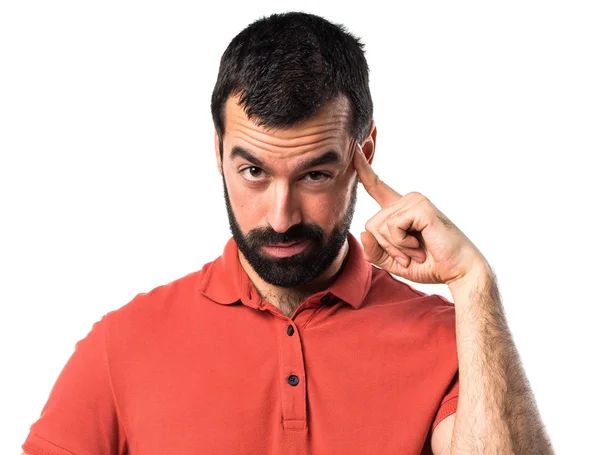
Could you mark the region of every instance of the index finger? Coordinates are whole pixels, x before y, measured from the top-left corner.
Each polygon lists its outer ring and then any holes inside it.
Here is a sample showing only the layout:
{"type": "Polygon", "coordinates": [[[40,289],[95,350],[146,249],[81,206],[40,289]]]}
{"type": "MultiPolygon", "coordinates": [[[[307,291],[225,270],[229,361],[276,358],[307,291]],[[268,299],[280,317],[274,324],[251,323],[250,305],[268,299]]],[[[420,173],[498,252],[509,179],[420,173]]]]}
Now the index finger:
{"type": "Polygon", "coordinates": [[[353,159],[353,164],[358,174],[359,179],[365,189],[382,208],[389,206],[401,199],[402,195],[397,192],[379,178],[367,160],[359,144],[356,142],[353,159]]]}

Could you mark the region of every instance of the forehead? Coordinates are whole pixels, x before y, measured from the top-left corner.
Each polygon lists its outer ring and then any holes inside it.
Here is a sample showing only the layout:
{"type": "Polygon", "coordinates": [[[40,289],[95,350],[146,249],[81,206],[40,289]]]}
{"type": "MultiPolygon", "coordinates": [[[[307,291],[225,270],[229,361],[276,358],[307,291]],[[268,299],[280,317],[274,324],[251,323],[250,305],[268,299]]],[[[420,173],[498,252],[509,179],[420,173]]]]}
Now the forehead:
{"type": "Polygon", "coordinates": [[[284,159],[289,160],[302,155],[334,150],[338,151],[343,156],[349,145],[350,139],[349,129],[351,118],[350,103],[346,97],[342,96],[328,101],[314,116],[292,127],[284,128],[272,128],[257,125],[254,118],[250,120],[244,111],[243,107],[238,104],[240,97],[230,97],[225,106],[225,133],[224,138],[225,150],[229,150],[236,145],[241,145],[261,155],[267,159],[284,159]]]}

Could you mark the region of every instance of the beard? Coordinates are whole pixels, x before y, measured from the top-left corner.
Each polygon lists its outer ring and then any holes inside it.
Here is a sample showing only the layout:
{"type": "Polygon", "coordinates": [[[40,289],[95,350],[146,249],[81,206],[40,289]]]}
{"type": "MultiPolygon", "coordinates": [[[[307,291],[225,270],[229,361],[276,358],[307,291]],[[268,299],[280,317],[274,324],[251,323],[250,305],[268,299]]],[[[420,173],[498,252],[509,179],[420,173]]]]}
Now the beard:
{"type": "Polygon", "coordinates": [[[337,257],[347,238],[354,213],[357,195],[358,178],[355,179],[351,192],[350,202],[342,220],[328,236],[320,226],[314,223],[304,224],[296,224],[283,233],[278,233],[269,226],[250,230],[247,234],[243,233],[236,218],[231,205],[224,176],[223,181],[224,194],[231,232],[238,247],[248,262],[258,275],[266,282],[279,287],[293,287],[308,284],[328,269],[337,257]],[[306,240],[308,243],[304,250],[292,256],[284,257],[276,257],[266,254],[262,247],[271,245],[288,243],[306,240]]]}

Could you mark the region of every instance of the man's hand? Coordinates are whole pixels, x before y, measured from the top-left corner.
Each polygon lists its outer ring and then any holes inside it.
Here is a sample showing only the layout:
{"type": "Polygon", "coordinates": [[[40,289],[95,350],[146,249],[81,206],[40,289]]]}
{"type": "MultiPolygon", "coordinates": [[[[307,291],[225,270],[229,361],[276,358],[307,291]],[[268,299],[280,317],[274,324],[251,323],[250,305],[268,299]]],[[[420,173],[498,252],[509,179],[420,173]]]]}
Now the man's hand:
{"type": "Polygon", "coordinates": [[[468,279],[471,273],[475,275],[488,268],[488,264],[484,257],[467,236],[424,196],[416,191],[403,196],[379,179],[360,148],[356,143],[353,160],[353,164],[366,191],[372,196],[382,209],[367,222],[365,227],[366,231],[361,234],[361,239],[367,260],[384,270],[414,282],[442,284],[457,284],[468,279]]]}
{"type": "Polygon", "coordinates": [[[487,261],[471,241],[421,193],[412,193],[402,196],[379,179],[357,145],[354,154],[353,163],[366,190],[383,208],[366,223],[366,231],[361,234],[366,259],[385,270],[414,282],[448,284],[455,302],[458,363],[460,374],[460,397],[452,431],[434,432],[433,447],[451,447],[451,453],[524,453],[554,454],[552,446],[542,423],[535,401],[506,322],[495,277],[487,261]],[[402,266],[396,258],[407,260],[402,266]]]}

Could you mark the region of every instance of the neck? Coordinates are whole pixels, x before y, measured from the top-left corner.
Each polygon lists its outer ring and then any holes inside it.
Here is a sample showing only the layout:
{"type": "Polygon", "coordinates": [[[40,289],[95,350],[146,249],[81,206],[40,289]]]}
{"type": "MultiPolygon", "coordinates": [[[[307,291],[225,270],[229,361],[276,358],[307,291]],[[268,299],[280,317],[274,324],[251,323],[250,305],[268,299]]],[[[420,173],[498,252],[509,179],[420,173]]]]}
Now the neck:
{"type": "Polygon", "coordinates": [[[298,305],[311,295],[326,289],[334,282],[341,270],[348,253],[349,247],[347,238],[336,258],[329,268],[328,268],[314,280],[306,285],[294,287],[279,287],[266,282],[258,275],[248,262],[242,253],[238,249],[238,257],[243,268],[263,300],[267,301],[281,310],[287,315],[290,316],[298,305]]]}

